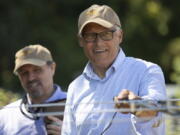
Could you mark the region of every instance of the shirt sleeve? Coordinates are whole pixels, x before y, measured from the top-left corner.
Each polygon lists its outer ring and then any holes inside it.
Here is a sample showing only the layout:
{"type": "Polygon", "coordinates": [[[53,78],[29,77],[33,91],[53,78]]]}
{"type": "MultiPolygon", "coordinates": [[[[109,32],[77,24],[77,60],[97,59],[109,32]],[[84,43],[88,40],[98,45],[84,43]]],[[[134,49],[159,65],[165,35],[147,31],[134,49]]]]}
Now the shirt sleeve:
{"type": "Polygon", "coordinates": [[[133,115],[132,117],[134,127],[135,127],[137,133],[139,133],[141,135],[165,135],[165,121],[164,117],[166,117],[161,113],[159,112],[157,116],[150,120],[143,121],[145,120],[140,119],[133,115]]]}
{"type": "Polygon", "coordinates": [[[0,110],[0,135],[3,135],[4,123],[4,117],[3,110],[0,110]]]}
{"type": "Polygon", "coordinates": [[[166,93],[165,82],[163,73],[161,69],[161,68],[157,65],[154,64],[147,68],[147,69],[144,73],[140,83],[139,92],[139,94],[138,94],[141,98],[145,99],[160,100],[166,100],[167,96],[166,98],[166,93]]]}
{"type": "MultiPolygon", "coordinates": [[[[164,77],[163,73],[160,67],[156,65],[151,65],[153,66],[148,67],[146,71],[144,73],[140,84],[139,91],[139,95],[142,99],[155,100],[153,101],[160,100],[165,100],[166,98],[166,94],[164,77]]],[[[165,128],[164,115],[160,112],[159,112],[156,117],[153,118],[149,120],[142,120],[142,119],[135,116],[134,115],[133,121],[135,128],[140,134],[147,135],[160,135],[158,134],[164,135],[165,133],[165,128]]]]}

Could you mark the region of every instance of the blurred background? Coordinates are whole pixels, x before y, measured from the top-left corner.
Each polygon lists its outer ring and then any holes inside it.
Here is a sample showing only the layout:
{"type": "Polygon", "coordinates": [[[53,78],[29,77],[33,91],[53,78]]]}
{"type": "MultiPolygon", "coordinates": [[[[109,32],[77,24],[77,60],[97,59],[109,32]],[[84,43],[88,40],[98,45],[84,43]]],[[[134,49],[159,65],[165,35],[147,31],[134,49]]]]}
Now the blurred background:
{"type": "Polygon", "coordinates": [[[140,58],[156,63],[161,66],[164,73],[167,86],[167,90],[170,96],[176,97],[180,97],[179,90],[180,92],[180,65],[180,7],[179,9],[180,1],[164,0],[91,0],[87,1],[83,0],[66,1],[58,0],[17,0],[13,1],[9,0],[1,0],[0,3],[0,105],[4,105],[20,97],[24,92],[17,77],[13,74],[14,62],[14,56],[16,51],[27,45],[34,44],[41,44],[47,47],[51,51],[57,66],[56,74],[54,79],[56,83],[60,84],[62,88],[66,91],[69,83],[81,73],[87,61],[80,46],[79,48],[77,37],[77,22],[79,14],[88,7],[93,4],[106,4],[113,8],[118,14],[121,20],[122,26],[124,33],[124,40],[122,44],[122,47],[126,54],[126,55],[140,58]]]}

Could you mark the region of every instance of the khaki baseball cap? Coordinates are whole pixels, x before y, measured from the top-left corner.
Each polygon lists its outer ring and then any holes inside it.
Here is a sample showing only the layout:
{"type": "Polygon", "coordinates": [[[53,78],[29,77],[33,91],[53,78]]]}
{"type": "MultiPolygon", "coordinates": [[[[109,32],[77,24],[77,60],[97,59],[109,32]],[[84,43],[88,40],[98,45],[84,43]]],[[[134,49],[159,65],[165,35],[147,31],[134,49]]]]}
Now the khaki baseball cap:
{"type": "Polygon", "coordinates": [[[53,61],[50,51],[46,48],[41,45],[37,44],[38,45],[30,45],[23,48],[18,51],[15,55],[15,64],[14,73],[17,74],[17,70],[24,65],[29,64],[35,65],[37,66],[41,66],[45,65],[48,61],[53,61]]]}
{"type": "Polygon", "coordinates": [[[89,23],[96,23],[102,26],[107,28],[111,28],[115,25],[119,26],[120,28],[121,26],[120,20],[118,16],[113,9],[106,5],[95,5],[97,4],[93,5],[82,12],[79,17],[78,23],[78,27],[79,31],[78,34],[81,35],[81,33],[84,27],[89,23]]]}

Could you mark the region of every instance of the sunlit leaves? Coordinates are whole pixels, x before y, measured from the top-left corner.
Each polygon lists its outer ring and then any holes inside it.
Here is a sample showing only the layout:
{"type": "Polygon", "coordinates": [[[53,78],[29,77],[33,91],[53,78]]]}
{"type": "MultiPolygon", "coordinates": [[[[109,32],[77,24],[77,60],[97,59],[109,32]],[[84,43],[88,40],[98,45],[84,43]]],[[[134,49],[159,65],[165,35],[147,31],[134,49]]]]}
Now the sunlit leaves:
{"type": "Polygon", "coordinates": [[[19,95],[8,91],[1,88],[0,89],[0,107],[12,102],[18,99],[19,97],[19,95]]]}

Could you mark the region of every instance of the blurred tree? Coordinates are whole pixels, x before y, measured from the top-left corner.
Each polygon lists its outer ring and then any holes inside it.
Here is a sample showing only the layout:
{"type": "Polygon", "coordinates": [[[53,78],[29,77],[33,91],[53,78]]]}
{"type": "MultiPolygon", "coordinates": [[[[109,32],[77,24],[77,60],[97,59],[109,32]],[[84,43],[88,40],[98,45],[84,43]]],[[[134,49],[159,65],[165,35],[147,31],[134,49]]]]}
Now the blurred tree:
{"type": "Polygon", "coordinates": [[[170,41],[162,56],[162,63],[163,63],[166,70],[170,73],[170,77],[171,81],[175,83],[180,84],[180,37],[178,38],[176,38],[170,41]]]}
{"type": "Polygon", "coordinates": [[[19,97],[19,95],[5,90],[1,88],[0,89],[0,98],[1,96],[0,101],[0,107],[8,104],[18,99],[19,97]]]}

